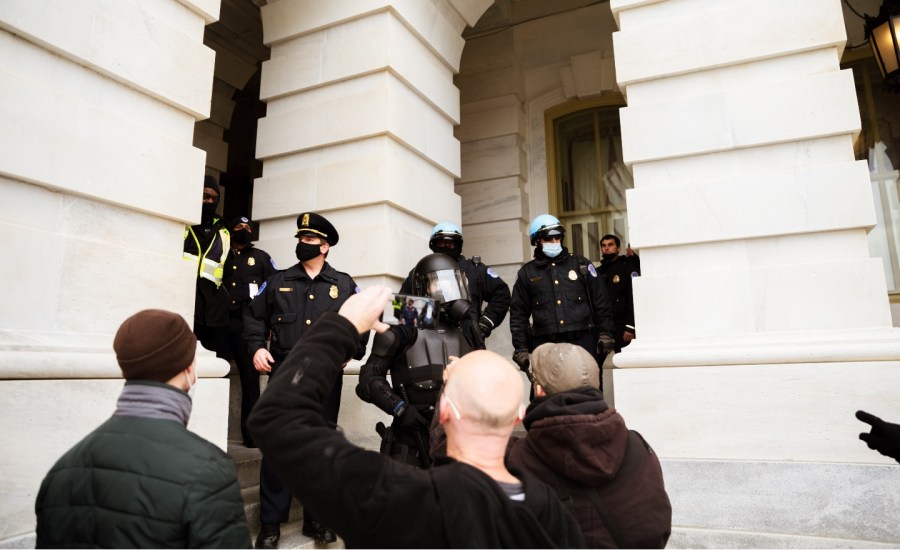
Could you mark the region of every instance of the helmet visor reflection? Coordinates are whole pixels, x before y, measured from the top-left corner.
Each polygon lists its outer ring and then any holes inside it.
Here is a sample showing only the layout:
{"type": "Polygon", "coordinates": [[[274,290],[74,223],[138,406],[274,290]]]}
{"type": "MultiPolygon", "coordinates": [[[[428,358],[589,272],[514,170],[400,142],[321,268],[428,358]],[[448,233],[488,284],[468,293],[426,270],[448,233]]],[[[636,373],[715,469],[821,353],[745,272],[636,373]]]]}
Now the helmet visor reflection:
{"type": "Polygon", "coordinates": [[[469,300],[469,295],[466,276],[462,271],[456,270],[441,270],[436,272],[432,272],[425,274],[425,281],[429,296],[439,300],[444,303],[450,302],[461,299],[469,300]]]}

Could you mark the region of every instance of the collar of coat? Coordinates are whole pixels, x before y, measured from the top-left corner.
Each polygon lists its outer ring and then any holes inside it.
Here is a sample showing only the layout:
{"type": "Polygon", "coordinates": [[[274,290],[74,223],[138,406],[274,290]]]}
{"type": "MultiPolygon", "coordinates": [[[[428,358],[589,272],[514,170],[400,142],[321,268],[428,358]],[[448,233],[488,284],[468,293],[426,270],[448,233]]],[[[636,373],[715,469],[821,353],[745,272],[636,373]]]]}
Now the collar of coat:
{"type": "MultiPolygon", "coordinates": [[[[296,264],[285,271],[285,280],[308,279],[310,278],[300,261],[296,264]]],[[[322,279],[333,284],[337,284],[339,280],[338,275],[339,272],[325,262],[321,270],[315,279],[322,279]]]]}

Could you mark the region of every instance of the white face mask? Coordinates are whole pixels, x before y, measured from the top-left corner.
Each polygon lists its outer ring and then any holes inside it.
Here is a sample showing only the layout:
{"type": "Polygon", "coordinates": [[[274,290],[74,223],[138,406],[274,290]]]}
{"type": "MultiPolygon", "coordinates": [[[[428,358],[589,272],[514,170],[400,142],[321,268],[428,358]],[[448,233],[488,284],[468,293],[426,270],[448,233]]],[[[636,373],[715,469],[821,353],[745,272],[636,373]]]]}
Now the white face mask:
{"type": "Polygon", "coordinates": [[[188,385],[187,395],[193,400],[195,393],[197,385],[196,380],[196,374],[195,376],[195,380],[192,384],[190,377],[187,373],[187,371],[183,371],[186,378],[188,385]]]}
{"type": "Polygon", "coordinates": [[[561,253],[562,249],[561,243],[543,243],[542,246],[542,252],[548,257],[553,258],[557,256],[561,253]]]}

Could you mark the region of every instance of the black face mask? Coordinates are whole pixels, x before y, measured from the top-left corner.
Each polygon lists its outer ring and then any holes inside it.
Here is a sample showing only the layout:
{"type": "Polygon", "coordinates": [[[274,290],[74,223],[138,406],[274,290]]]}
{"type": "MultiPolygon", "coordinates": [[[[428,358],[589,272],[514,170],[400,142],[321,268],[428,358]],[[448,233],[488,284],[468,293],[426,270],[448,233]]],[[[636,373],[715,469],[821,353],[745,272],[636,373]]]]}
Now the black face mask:
{"type": "Polygon", "coordinates": [[[206,223],[210,222],[215,217],[217,205],[219,203],[208,203],[204,202],[202,205],[202,209],[201,222],[206,223]]]}
{"type": "Polygon", "coordinates": [[[461,254],[461,248],[455,245],[451,247],[436,247],[434,251],[438,253],[444,254],[458,261],[461,254]]]}
{"type": "Polygon", "coordinates": [[[295,252],[297,258],[301,263],[312,259],[320,255],[321,253],[320,249],[321,245],[317,245],[300,242],[298,242],[295,252]]]}
{"type": "Polygon", "coordinates": [[[232,232],[231,236],[234,243],[241,245],[245,245],[250,243],[252,239],[252,235],[249,231],[242,230],[232,232]]]}
{"type": "Polygon", "coordinates": [[[611,261],[615,259],[619,255],[616,253],[612,253],[614,254],[602,254],[603,260],[605,262],[611,261]]]}

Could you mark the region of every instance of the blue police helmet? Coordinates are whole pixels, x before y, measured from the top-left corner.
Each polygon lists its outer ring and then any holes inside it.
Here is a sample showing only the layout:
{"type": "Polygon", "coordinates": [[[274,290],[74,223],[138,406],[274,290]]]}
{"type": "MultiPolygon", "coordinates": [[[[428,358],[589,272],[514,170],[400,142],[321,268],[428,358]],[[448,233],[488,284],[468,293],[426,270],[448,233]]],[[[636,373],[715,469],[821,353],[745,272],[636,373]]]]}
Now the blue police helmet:
{"type": "Polygon", "coordinates": [[[434,251],[434,242],[437,240],[451,240],[458,241],[460,249],[462,248],[463,240],[461,229],[455,224],[448,222],[440,222],[433,228],[429,242],[429,248],[434,251]]]}
{"type": "Polygon", "coordinates": [[[529,231],[530,241],[533,246],[536,245],[538,239],[543,235],[555,235],[564,236],[565,230],[558,218],[549,214],[542,214],[533,219],[529,227],[529,231]]]}

